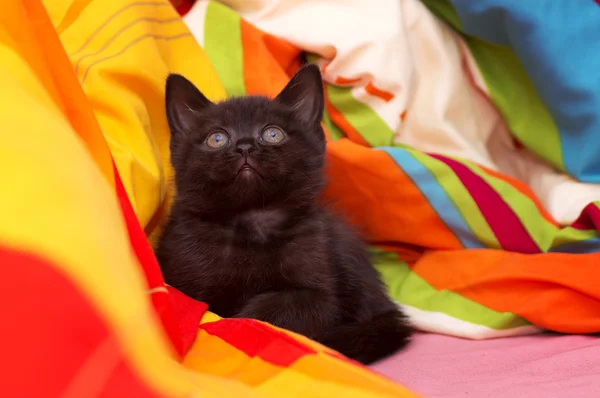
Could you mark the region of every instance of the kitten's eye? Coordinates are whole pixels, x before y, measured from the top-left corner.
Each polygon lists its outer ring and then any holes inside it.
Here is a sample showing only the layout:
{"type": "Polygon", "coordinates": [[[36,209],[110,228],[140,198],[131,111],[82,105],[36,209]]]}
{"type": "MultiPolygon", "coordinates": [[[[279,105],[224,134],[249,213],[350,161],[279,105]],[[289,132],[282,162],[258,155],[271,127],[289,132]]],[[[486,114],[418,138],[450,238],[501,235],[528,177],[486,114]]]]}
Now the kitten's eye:
{"type": "Polygon", "coordinates": [[[219,149],[225,146],[229,142],[229,138],[227,134],[223,132],[215,132],[210,135],[206,140],[206,145],[211,148],[214,149],[219,149]]]}
{"type": "Polygon", "coordinates": [[[285,136],[284,132],[280,129],[276,127],[267,127],[263,132],[261,136],[262,141],[263,141],[270,144],[276,144],[282,141],[285,136]]]}

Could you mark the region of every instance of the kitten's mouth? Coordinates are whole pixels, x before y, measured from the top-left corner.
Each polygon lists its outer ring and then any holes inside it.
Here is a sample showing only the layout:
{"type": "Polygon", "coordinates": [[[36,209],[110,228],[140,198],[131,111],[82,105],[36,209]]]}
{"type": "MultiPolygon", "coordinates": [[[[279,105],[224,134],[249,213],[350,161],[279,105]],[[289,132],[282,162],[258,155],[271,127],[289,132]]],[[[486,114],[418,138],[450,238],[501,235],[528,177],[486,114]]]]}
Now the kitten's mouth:
{"type": "Polygon", "coordinates": [[[236,175],[236,177],[243,176],[258,175],[256,176],[262,177],[257,171],[256,169],[249,164],[248,163],[244,163],[239,169],[236,175]]]}

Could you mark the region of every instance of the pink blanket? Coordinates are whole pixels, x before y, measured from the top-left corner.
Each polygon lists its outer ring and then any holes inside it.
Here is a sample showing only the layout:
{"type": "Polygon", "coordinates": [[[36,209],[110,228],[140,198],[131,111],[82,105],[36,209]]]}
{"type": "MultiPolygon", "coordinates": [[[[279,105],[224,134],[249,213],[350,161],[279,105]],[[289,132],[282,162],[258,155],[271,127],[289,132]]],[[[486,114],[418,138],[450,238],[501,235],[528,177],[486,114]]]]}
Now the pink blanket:
{"type": "Polygon", "coordinates": [[[588,336],[573,336],[543,335],[475,341],[431,334],[421,334],[416,336],[414,343],[404,352],[377,364],[372,367],[386,376],[403,384],[426,397],[469,397],[552,398],[600,397],[600,338],[588,336]]]}

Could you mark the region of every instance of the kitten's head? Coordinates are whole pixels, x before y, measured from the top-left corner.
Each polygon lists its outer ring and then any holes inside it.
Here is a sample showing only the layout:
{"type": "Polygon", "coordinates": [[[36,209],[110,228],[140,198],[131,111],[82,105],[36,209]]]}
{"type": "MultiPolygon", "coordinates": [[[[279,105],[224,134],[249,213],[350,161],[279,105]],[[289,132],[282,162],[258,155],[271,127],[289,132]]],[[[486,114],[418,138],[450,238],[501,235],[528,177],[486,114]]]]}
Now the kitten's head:
{"type": "Polygon", "coordinates": [[[218,103],[211,102],[190,82],[182,76],[174,74],[168,76],[166,90],[166,110],[171,133],[171,161],[174,167],[178,198],[192,211],[216,214],[277,205],[301,206],[314,201],[319,194],[323,183],[322,171],[324,162],[325,136],[320,124],[323,110],[323,93],[321,75],[317,66],[308,65],[300,69],[278,96],[273,99],[257,96],[234,98],[218,103]]]}

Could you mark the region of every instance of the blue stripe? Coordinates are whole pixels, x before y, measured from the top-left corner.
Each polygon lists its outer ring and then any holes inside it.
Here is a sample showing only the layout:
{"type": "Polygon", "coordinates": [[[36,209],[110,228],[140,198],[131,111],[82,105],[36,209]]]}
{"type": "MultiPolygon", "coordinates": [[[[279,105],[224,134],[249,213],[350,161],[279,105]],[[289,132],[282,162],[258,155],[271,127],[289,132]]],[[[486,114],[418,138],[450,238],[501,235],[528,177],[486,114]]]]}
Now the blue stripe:
{"type": "Polygon", "coordinates": [[[596,253],[600,252],[600,237],[595,237],[588,240],[563,244],[559,246],[552,248],[549,252],[558,253],[581,254],[587,254],[596,253]]]}
{"type": "Polygon", "coordinates": [[[413,182],[427,199],[429,203],[449,229],[456,235],[465,248],[485,248],[486,246],[474,235],[462,216],[457,207],[437,180],[433,174],[405,149],[388,147],[377,147],[389,155],[407,175],[413,182]]]}
{"type": "MultiPolygon", "coordinates": [[[[511,47],[522,63],[542,100],[552,116],[560,132],[564,168],[569,174],[585,182],[600,183],[600,92],[600,6],[595,0],[529,0],[451,0],[460,19],[464,32],[491,42],[511,47]]],[[[543,139],[544,131],[537,134],[543,139]]]]}

